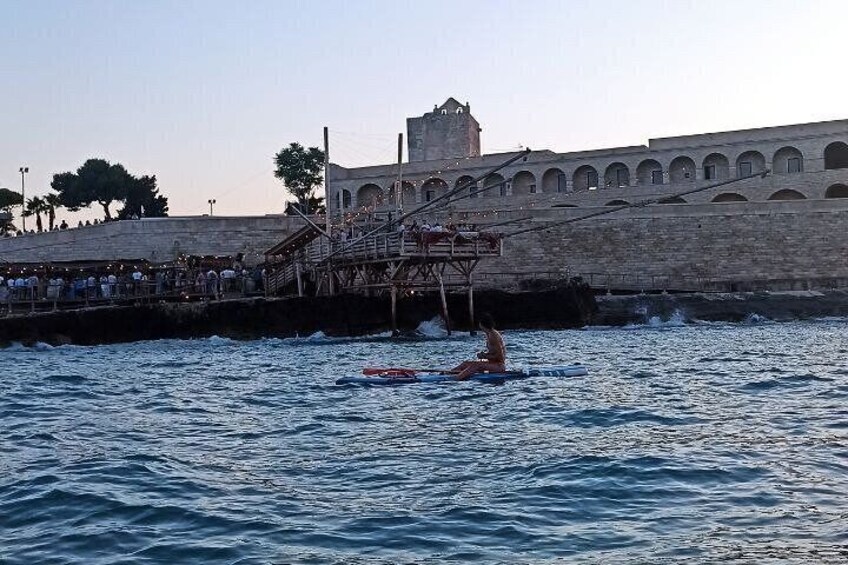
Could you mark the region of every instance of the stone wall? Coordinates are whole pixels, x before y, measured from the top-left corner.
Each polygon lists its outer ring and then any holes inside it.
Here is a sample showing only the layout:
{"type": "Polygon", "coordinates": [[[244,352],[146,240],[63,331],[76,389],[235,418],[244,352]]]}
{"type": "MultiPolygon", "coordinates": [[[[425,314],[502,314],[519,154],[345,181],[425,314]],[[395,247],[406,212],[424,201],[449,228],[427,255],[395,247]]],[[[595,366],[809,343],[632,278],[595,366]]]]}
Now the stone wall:
{"type": "MultiPolygon", "coordinates": [[[[557,272],[584,276],[596,286],[605,287],[607,275],[611,275],[612,286],[626,280],[631,288],[637,275],[645,287],[718,290],[767,288],[774,289],[798,289],[848,286],[848,239],[842,236],[848,229],[848,199],[809,201],[730,202],[721,204],[671,205],[625,209],[611,214],[509,238],[505,242],[504,256],[498,260],[481,264],[481,272],[500,273],[531,278],[557,272]]],[[[507,232],[592,213],[592,209],[566,209],[559,211],[536,212],[533,220],[502,227],[507,232]]],[[[498,214],[501,218],[520,217],[523,211],[498,214]]]]}
{"type": "Polygon", "coordinates": [[[303,225],[302,220],[280,215],[250,217],[221,217],[217,216],[152,218],[114,222],[65,230],[0,239],[0,262],[20,262],[25,263],[93,260],[142,259],[153,262],[170,261],[180,254],[227,256],[244,253],[247,264],[254,264],[263,261],[263,252],[284,238],[287,234],[303,225]]]}

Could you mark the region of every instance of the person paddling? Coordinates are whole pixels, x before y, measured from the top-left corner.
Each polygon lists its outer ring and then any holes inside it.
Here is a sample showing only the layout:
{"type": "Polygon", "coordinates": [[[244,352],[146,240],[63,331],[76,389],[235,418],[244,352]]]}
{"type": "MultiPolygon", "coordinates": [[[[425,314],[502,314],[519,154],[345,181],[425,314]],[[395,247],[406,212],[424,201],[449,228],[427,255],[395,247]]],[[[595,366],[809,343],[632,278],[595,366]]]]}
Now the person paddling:
{"type": "Polygon", "coordinates": [[[503,338],[499,332],[494,328],[494,322],[491,316],[487,313],[482,315],[479,324],[486,337],[486,349],[478,353],[478,361],[465,361],[450,371],[457,373],[455,380],[466,380],[475,374],[487,372],[505,372],[506,350],[503,338]]]}

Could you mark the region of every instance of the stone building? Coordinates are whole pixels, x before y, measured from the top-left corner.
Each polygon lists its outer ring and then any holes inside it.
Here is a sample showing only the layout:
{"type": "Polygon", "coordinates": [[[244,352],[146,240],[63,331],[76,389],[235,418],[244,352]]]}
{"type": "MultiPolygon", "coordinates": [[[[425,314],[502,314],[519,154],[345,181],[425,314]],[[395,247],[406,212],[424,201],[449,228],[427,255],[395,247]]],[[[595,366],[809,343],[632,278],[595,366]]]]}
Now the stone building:
{"type": "MultiPolygon", "coordinates": [[[[848,229],[848,120],[831,121],[652,139],[645,145],[560,153],[541,149],[471,187],[465,197],[438,212],[457,221],[470,218],[529,218],[527,222],[553,221],[586,214],[601,207],[626,204],[665,197],[768,170],[771,174],[667,200],[664,204],[626,210],[551,231],[537,242],[516,240],[527,251],[494,267],[502,271],[593,273],[625,276],[694,278],[778,288],[816,286],[815,282],[848,280],[844,258],[848,250],[835,233],[848,229]]],[[[417,129],[410,131],[410,162],[403,165],[403,182],[399,204],[407,211],[479,176],[508,159],[512,154],[479,155],[479,144],[469,144],[462,153],[454,129],[443,127],[422,135],[418,117],[407,121],[417,129]],[[439,153],[442,145],[451,155],[439,153]]],[[[331,165],[330,213],[338,218],[395,211],[394,188],[398,173],[396,164],[351,168],[331,165]]],[[[445,116],[460,108],[469,125],[474,124],[468,108],[451,99],[426,117],[445,116]]]]}

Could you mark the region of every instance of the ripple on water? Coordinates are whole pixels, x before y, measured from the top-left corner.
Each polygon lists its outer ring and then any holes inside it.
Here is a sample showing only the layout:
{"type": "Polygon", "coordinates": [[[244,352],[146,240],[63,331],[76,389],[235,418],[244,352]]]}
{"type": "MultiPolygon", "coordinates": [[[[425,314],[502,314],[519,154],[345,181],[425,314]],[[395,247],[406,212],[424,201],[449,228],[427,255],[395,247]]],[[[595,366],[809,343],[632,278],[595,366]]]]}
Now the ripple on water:
{"type": "Polygon", "coordinates": [[[446,561],[500,563],[695,563],[724,561],[838,563],[847,560],[848,459],[844,439],[848,423],[848,370],[844,366],[846,320],[684,326],[678,319],[646,327],[560,332],[505,332],[514,364],[586,362],[592,373],[585,378],[529,380],[494,386],[472,383],[368,389],[333,386],[335,379],[372,364],[442,365],[478,350],[478,339],[463,335],[447,339],[438,324],[423,324],[423,339],[334,339],[323,335],[241,342],[219,337],[96,347],[11,347],[1,351],[7,368],[0,391],[0,560],[11,563],[441,563],[446,561]]]}

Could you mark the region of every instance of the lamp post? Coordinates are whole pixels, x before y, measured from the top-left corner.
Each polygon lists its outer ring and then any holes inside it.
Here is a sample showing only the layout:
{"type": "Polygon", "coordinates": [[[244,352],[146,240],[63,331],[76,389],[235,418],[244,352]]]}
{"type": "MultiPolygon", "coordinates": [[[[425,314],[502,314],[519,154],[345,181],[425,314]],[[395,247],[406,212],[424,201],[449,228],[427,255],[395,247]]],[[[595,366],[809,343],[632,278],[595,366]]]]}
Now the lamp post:
{"type": "Polygon", "coordinates": [[[210,209],[210,216],[214,215],[213,214],[213,207],[215,203],[216,205],[216,199],[209,199],[208,202],[210,209]]]}
{"type": "Polygon", "coordinates": [[[26,234],[26,222],[24,214],[26,204],[25,193],[25,174],[29,172],[29,167],[20,167],[19,171],[21,174],[22,200],[22,210],[21,214],[22,224],[22,231],[26,234]]]}

